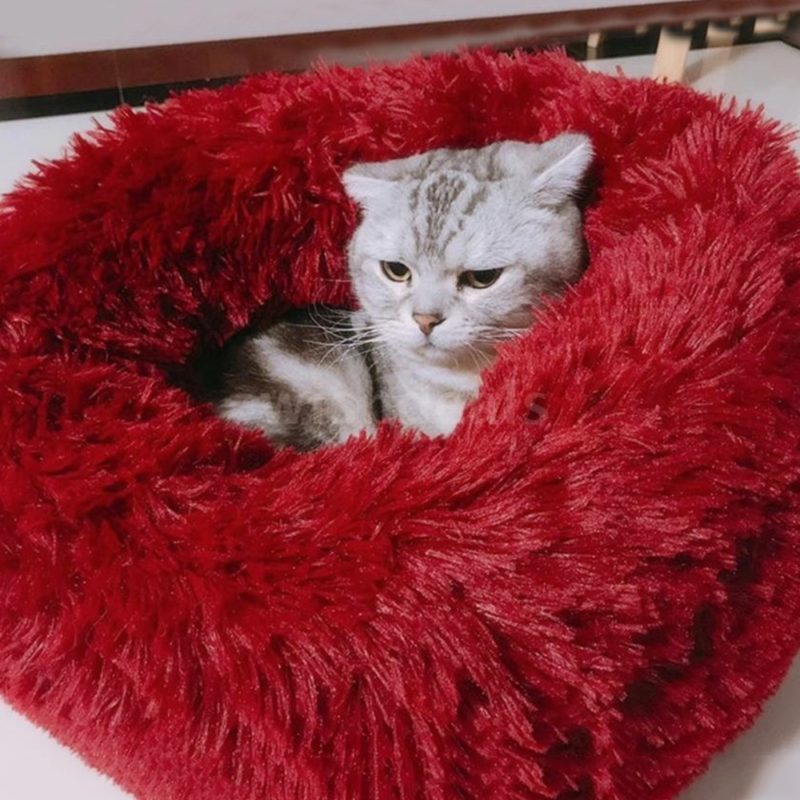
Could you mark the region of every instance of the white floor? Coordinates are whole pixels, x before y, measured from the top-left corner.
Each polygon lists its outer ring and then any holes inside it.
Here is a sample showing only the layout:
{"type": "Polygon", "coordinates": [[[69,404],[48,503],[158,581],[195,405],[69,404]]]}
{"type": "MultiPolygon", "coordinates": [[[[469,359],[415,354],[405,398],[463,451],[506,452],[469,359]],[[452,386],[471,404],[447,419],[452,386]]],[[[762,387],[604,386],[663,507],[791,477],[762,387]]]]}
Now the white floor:
{"type": "MultiPolygon", "coordinates": [[[[708,773],[683,794],[681,800],[798,800],[800,796],[800,658],[775,697],[769,701],[757,724],[714,760],[708,773]]],[[[123,800],[128,796],[0,701],[0,784],[4,800],[123,800]]],[[[800,52],[778,42],[690,53],[688,75],[690,83],[700,90],[729,95],[764,106],[766,113],[800,130],[800,52]]],[[[58,157],[71,134],[89,128],[93,118],[105,120],[106,114],[80,114],[0,123],[0,195],[29,169],[31,160],[58,157]]],[[[591,68],[614,73],[619,66],[630,76],[648,76],[652,68],[653,56],[641,56],[591,62],[591,68]]],[[[800,139],[794,145],[800,154],[800,139]]]]}

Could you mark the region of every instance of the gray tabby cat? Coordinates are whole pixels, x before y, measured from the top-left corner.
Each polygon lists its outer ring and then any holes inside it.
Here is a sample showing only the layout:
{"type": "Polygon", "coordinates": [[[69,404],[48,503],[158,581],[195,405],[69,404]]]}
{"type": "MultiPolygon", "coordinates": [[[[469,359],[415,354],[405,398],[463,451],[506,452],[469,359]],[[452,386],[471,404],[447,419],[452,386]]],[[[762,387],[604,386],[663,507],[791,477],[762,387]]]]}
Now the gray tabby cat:
{"type": "Polygon", "coordinates": [[[591,162],[592,150],[587,136],[566,133],[541,145],[507,141],[474,150],[436,150],[412,157],[354,166],[343,175],[346,191],[362,210],[362,219],[349,244],[349,273],[360,310],[307,309],[260,329],[231,349],[225,375],[225,393],[217,408],[224,418],[260,428],[277,444],[305,449],[344,440],[360,431],[373,432],[378,418],[389,418],[429,435],[450,434],[481,385],[481,371],[495,359],[497,344],[529,329],[537,303],[579,278],[584,256],[580,212],[573,199],[591,162]]]}

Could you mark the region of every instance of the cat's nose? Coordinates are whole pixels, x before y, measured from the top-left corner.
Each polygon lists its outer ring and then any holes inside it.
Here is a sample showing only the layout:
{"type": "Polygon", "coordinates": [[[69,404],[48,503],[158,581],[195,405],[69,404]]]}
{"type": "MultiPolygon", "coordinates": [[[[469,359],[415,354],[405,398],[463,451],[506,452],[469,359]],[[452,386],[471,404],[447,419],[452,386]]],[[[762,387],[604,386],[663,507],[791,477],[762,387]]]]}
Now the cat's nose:
{"type": "Polygon", "coordinates": [[[412,316],[421,330],[425,335],[429,335],[435,327],[443,322],[444,318],[440,315],[413,313],[412,316]]]}

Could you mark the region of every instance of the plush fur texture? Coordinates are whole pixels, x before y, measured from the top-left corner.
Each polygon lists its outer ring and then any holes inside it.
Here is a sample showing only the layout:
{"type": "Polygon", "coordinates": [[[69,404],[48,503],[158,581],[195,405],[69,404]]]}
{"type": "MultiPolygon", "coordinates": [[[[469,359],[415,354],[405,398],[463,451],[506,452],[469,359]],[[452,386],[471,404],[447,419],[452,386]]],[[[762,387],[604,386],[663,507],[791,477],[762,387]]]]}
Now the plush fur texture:
{"type": "Polygon", "coordinates": [[[0,222],[0,688],[9,701],[140,798],[210,800],[484,800],[660,800],[673,797],[754,715],[783,675],[800,641],[800,358],[800,178],[784,136],[752,110],[738,112],[679,86],[593,75],[558,54],[510,57],[480,52],[366,70],[323,69],[301,76],[266,75],[219,91],[193,92],[140,114],[122,110],[111,128],[76,140],[71,157],[43,167],[5,201],[0,222]],[[307,454],[275,453],[259,434],[224,423],[183,389],[196,356],[244,327],[257,307],[347,302],[343,249],[357,219],[339,177],[353,163],[507,139],[541,141],[568,129],[588,133],[596,150],[596,192],[585,213],[590,271],[529,335],[506,346],[451,438],[421,441],[388,424],[368,438],[307,454]]]}

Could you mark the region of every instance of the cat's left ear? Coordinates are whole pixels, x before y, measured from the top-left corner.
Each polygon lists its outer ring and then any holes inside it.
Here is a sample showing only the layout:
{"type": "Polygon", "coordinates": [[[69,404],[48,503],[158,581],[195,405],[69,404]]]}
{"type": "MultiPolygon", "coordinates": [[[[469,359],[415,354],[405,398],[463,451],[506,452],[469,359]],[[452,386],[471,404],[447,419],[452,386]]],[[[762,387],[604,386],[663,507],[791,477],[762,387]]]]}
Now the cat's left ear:
{"type": "Polygon", "coordinates": [[[554,206],[560,205],[577,192],[592,161],[593,151],[589,137],[583,134],[566,133],[539,144],[507,140],[500,145],[497,155],[502,172],[507,178],[522,179],[525,183],[525,192],[537,205],[554,206]]]}
{"type": "Polygon", "coordinates": [[[539,148],[539,164],[545,167],[534,177],[530,190],[538,204],[557,206],[576,194],[581,186],[594,155],[591,141],[587,135],[570,133],[561,135],[541,144],[539,148]]]}

